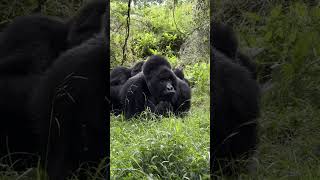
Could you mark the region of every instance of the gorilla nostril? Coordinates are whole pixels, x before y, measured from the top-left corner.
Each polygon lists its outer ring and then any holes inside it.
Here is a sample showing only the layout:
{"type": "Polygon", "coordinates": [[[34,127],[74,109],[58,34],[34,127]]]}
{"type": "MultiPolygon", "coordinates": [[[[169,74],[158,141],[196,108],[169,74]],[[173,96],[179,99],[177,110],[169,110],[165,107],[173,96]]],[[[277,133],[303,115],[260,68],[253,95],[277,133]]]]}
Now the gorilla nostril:
{"type": "Polygon", "coordinates": [[[171,84],[167,84],[167,90],[170,91],[174,90],[173,86],[171,84]]]}

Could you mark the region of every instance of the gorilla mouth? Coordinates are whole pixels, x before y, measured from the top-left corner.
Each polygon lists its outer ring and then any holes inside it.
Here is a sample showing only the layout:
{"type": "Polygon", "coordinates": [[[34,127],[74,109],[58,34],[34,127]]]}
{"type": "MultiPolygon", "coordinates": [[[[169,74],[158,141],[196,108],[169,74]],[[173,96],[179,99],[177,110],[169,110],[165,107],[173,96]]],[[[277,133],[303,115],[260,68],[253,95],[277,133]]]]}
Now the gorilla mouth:
{"type": "Polygon", "coordinates": [[[175,91],[167,91],[169,92],[165,92],[163,96],[165,99],[170,99],[175,95],[175,91]]]}
{"type": "Polygon", "coordinates": [[[169,96],[173,96],[175,93],[175,91],[168,91],[170,92],[166,92],[165,95],[169,96]]]}

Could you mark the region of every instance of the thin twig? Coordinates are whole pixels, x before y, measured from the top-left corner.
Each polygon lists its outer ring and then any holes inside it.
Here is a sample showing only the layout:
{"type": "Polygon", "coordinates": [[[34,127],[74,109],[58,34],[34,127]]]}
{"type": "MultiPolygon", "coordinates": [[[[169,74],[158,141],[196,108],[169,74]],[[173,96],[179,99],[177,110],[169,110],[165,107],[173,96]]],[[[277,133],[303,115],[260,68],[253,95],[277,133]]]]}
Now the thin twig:
{"type": "Polygon", "coordinates": [[[130,17],[131,5],[131,1],[133,0],[128,0],[128,6],[127,17],[126,21],[127,23],[126,32],[126,36],[124,44],[122,49],[123,51],[123,58],[121,64],[122,66],[124,63],[127,59],[127,55],[126,51],[127,45],[128,40],[130,31],[130,17]]]}

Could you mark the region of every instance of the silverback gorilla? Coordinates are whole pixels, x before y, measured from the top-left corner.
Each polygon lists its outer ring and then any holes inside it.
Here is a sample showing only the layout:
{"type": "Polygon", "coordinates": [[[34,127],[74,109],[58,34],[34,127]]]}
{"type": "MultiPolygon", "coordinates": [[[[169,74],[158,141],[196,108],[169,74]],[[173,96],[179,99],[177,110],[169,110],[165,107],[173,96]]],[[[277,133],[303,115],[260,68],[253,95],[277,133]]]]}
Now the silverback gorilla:
{"type": "Polygon", "coordinates": [[[171,66],[168,61],[164,58],[159,56],[152,56],[142,65],[142,71],[127,80],[125,84],[121,87],[120,94],[121,103],[122,109],[126,118],[128,119],[142,112],[147,108],[150,108],[151,112],[155,112],[157,114],[164,115],[171,111],[177,115],[182,114],[190,109],[191,90],[188,84],[183,80],[176,76],[172,70],[171,71],[171,66]]]}
{"type": "Polygon", "coordinates": [[[259,108],[260,92],[258,84],[252,75],[249,68],[236,61],[237,51],[237,41],[233,32],[225,25],[218,23],[211,23],[211,57],[213,64],[213,77],[211,80],[211,88],[213,91],[211,102],[213,103],[212,131],[212,149],[211,147],[212,154],[211,163],[213,166],[213,174],[216,175],[220,173],[230,174],[237,169],[232,162],[240,159],[244,160],[251,156],[257,145],[257,118],[259,115],[259,108]]]}
{"type": "MultiPolygon", "coordinates": [[[[108,141],[107,136],[107,106],[106,97],[110,96],[107,86],[109,80],[107,70],[109,53],[108,52],[107,35],[102,33],[104,27],[103,22],[106,17],[107,1],[92,1],[81,9],[79,13],[68,22],[64,22],[40,15],[35,15],[18,18],[8,25],[0,35],[0,112],[3,116],[0,120],[0,155],[2,162],[7,163],[11,166],[15,160],[27,160],[26,156],[34,155],[34,159],[41,156],[41,165],[46,169],[50,179],[62,179],[81,164],[86,162],[99,163],[107,154],[108,141]]],[[[25,163],[18,162],[20,168],[34,166],[37,160],[25,163]]]]}
{"type": "MultiPolygon", "coordinates": [[[[122,67],[124,66],[115,67],[110,73],[110,92],[111,108],[112,112],[116,115],[120,114],[122,112],[123,108],[121,101],[120,93],[121,89],[127,80],[142,71],[142,67],[144,63],[144,61],[140,61],[130,68],[122,67]]],[[[180,106],[176,106],[175,112],[187,112],[190,108],[190,101],[185,100],[191,98],[191,91],[189,82],[184,76],[183,70],[181,68],[177,68],[173,70],[173,71],[177,78],[179,89],[178,87],[177,95],[175,95],[176,100],[177,104],[180,104],[180,106]],[[178,102],[180,101],[185,101],[187,102],[178,102]]]]}

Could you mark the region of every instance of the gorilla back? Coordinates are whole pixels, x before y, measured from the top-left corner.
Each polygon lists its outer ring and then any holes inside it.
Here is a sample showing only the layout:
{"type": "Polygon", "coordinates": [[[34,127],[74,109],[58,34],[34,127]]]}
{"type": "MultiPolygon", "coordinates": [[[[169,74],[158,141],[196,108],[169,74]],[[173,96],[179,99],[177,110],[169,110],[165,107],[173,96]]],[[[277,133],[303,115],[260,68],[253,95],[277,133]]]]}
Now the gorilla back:
{"type": "Polygon", "coordinates": [[[29,15],[31,16],[17,17],[12,23],[8,25],[0,35],[0,74],[27,74],[40,73],[44,72],[59,55],[62,51],[66,50],[67,46],[68,24],[53,18],[40,15],[29,15]]]}
{"type": "Polygon", "coordinates": [[[79,164],[86,162],[93,162],[97,163],[103,159],[107,154],[107,130],[106,126],[107,114],[107,105],[106,98],[108,94],[107,81],[109,80],[107,70],[107,61],[108,57],[107,44],[105,39],[101,34],[74,48],[67,51],[60,57],[46,73],[34,92],[30,106],[33,113],[31,117],[35,123],[35,131],[39,133],[39,141],[42,146],[40,149],[42,163],[47,169],[49,176],[53,179],[62,179],[69,171],[79,167],[79,164]]]}
{"type": "Polygon", "coordinates": [[[214,75],[212,80],[213,92],[213,96],[211,96],[213,104],[213,109],[212,128],[212,142],[213,155],[212,159],[214,168],[212,169],[215,171],[221,170],[225,173],[230,173],[233,168],[228,165],[231,161],[243,157],[249,157],[256,148],[257,140],[257,122],[256,120],[259,115],[259,109],[260,91],[257,82],[251,77],[250,73],[246,68],[234,63],[230,59],[220,52],[214,49],[213,54],[214,75]]]}

